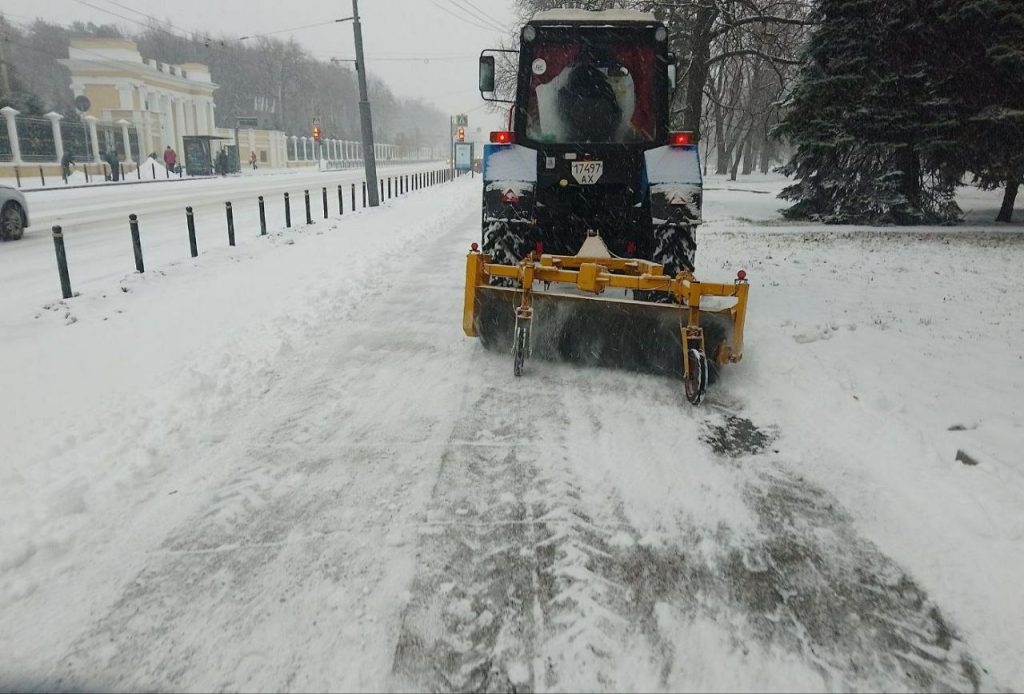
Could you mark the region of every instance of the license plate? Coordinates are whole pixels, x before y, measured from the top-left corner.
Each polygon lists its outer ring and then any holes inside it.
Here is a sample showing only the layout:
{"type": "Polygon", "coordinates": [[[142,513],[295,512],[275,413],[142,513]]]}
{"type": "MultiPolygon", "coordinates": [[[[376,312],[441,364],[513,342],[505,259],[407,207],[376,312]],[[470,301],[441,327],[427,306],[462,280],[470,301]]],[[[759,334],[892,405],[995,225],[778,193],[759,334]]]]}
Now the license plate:
{"type": "Polygon", "coordinates": [[[603,172],[603,161],[577,161],[572,163],[571,168],[571,172],[574,179],[581,185],[592,185],[598,182],[603,172]]]}

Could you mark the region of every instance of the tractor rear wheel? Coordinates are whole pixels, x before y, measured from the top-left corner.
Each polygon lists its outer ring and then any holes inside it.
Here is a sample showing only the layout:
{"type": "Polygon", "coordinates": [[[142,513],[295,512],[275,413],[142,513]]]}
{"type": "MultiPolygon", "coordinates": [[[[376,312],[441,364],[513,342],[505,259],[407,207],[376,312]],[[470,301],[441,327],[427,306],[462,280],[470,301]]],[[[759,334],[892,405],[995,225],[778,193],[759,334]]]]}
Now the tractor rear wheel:
{"type": "Polygon", "coordinates": [[[652,260],[664,266],[664,273],[672,278],[680,271],[693,271],[696,250],[695,227],[691,225],[666,224],[654,230],[655,246],[652,260]]]}
{"type": "MultiPolygon", "coordinates": [[[[482,251],[490,257],[492,263],[512,266],[517,264],[526,254],[527,243],[516,230],[513,224],[503,220],[496,220],[484,223],[482,251]]],[[[515,286],[515,282],[509,278],[491,278],[491,286],[515,286]]]]}
{"type": "MultiPolygon", "coordinates": [[[[664,275],[675,277],[681,270],[693,271],[696,246],[694,225],[687,225],[666,224],[654,230],[654,250],[650,260],[663,266],[664,275]]],[[[673,303],[673,299],[668,293],[653,291],[635,291],[634,296],[635,300],[659,303],[673,303]]]]}

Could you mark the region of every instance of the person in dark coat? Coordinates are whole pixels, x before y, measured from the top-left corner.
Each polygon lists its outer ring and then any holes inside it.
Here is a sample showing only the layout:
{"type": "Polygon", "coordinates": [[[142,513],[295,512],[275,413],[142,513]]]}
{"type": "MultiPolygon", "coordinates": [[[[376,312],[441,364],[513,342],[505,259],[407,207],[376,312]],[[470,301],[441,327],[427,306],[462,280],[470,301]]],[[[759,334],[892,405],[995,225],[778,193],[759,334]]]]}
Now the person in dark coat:
{"type": "Polygon", "coordinates": [[[61,162],[63,177],[66,181],[71,174],[71,169],[75,164],[73,156],[70,151],[65,151],[61,160],[61,162]]]}
{"type": "Polygon", "coordinates": [[[228,159],[225,149],[220,149],[216,157],[215,164],[215,168],[217,175],[226,176],[228,167],[228,159]]]}
{"type": "Polygon", "coordinates": [[[107,153],[105,160],[110,168],[110,180],[116,183],[119,179],[119,162],[116,150],[110,149],[107,153]]]}

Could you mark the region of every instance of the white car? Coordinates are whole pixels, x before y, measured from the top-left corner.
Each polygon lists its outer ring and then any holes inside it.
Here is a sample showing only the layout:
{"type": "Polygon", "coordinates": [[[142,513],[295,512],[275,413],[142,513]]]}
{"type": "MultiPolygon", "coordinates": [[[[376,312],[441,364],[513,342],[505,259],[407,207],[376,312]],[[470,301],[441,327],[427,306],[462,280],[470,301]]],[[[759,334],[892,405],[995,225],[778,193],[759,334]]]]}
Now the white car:
{"type": "Polygon", "coordinates": [[[25,198],[19,191],[11,187],[0,185],[0,241],[17,240],[21,238],[25,228],[29,226],[28,210],[25,198]]]}

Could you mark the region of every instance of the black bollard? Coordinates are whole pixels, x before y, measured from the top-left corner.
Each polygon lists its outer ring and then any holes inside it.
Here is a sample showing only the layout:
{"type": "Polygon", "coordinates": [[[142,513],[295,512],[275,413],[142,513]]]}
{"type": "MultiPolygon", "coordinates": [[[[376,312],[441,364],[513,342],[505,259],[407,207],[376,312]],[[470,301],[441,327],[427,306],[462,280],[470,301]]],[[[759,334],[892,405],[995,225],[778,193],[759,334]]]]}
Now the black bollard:
{"type": "Polygon", "coordinates": [[[136,164],[136,166],[137,180],[141,180],[141,164],[136,164]]]}
{"type": "Polygon", "coordinates": [[[138,273],[144,273],[144,264],[137,215],[133,213],[129,215],[130,229],[136,268],[138,273]]]}
{"type": "Polygon", "coordinates": [[[328,199],[327,188],[323,186],[322,191],[322,199],[323,215],[324,219],[328,219],[329,215],[328,206],[328,199]]]}
{"type": "Polygon", "coordinates": [[[225,203],[228,238],[229,246],[235,246],[235,235],[232,206],[230,201],[225,203]]]}
{"type": "Polygon", "coordinates": [[[311,217],[311,213],[309,191],[307,188],[304,192],[305,209],[306,217],[306,224],[309,225],[313,224],[313,221],[311,217]]]}
{"type": "Polygon", "coordinates": [[[52,232],[63,298],[66,299],[72,298],[72,293],[69,276],[65,249],[61,225],[56,225],[52,227],[52,232]]]}
{"type": "Polygon", "coordinates": [[[155,162],[151,162],[151,169],[152,179],[154,180],[156,179],[155,174],[155,162]]]}
{"type": "Polygon", "coordinates": [[[40,165],[39,169],[40,177],[42,186],[45,187],[45,180],[43,168],[40,165]]]}
{"type": "Polygon", "coordinates": [[[367,204],[367,185],[365,181],[362,184],[362,207],[365,208],[367,204]]]}
{"type": "Polygon", "coordinates": [[[351,185],[351,210],[354,212],[356,209],[356,198],[355,185],[353,182],[351,185]]]}
{"type": "Polygon", "coordinates": [[[125,172],[123,163],[119,163],[118,165],[119,169],[119,180],[123,182],[125,179],[125,172]]]}
{"type": "Polygon", "coordinates": [[[191,206],[186,207],[186,218],[189,236],[190,249],[191,257],[196,258],[198,254],[193,210],[191,206]]]}
{"type": "Polygon", "coordinates": [[[344,210],[343,209],[343,194],[342,185],[339,184],[337,188],[338,196],[339,211],[339,215],[343,215],[344,210]]]}
{"type": "Polygon", "coordinates": [[[384,200],[385,198],[384,192],[385,190],[384,180],[382,179],[381,178],[379,182],[380,186],[380,200],[384,200]]]}
{"type": "Polygon", "coordinates": [[[259,214],[261,231],[261,235],[266,235],[267,233],[265,210],[265,205],[263,196],[262,195],[258,197],[259,210],[259,214]]]}
{"type": "Polygon", "coordinates": [[[15,166],[14,169],[15,170],[17,186],[21,188],[21,183],[19,167],[15,166]]]}
{"type": "Polygon", "coordinates": [[[387,199],[390,199],[392,196],[392,180],[390,176],[387,179],[387,199]]]}
{"type": "Polygon", "coordinates": [[[290,200],[289,193],[285,191],[284,195],[285,209],[285,214],[286,228],[291,228],[290,200]]]}

